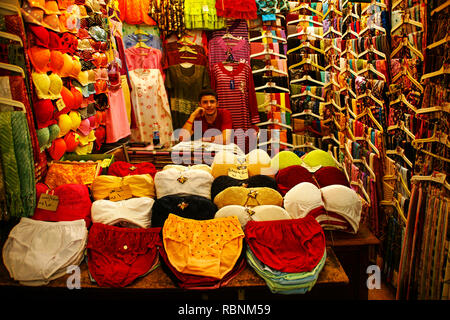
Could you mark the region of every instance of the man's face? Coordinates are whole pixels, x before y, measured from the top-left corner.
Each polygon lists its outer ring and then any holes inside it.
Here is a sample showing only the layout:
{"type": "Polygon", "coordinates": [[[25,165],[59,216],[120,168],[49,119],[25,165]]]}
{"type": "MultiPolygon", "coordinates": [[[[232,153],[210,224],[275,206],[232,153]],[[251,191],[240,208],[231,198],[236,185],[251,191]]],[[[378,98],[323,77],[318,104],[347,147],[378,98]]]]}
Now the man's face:
{"type": "Polygon", "coordinates": [[[207,115],[214,115],[216,111],[217,107],[217,101],[214,95],[206,95],[202,97],[200,101],[200,107],[204,108],[206,116],[207,115]]]}

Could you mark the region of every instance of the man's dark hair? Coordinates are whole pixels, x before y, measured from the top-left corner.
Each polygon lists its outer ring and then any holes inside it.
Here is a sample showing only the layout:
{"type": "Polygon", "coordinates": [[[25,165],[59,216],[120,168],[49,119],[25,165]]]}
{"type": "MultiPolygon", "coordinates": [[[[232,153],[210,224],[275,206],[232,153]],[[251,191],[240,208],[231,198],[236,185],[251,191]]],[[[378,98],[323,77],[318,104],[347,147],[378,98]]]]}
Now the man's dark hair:
{"type": "Polygon", "coordinates": [[[198,101],[201,101],[202,97],[210,95],[215,97],[218,102],[218,96],[215,90],[211,89],[204,89],[202,90],[201,90],[198,97],[198,101]]]}

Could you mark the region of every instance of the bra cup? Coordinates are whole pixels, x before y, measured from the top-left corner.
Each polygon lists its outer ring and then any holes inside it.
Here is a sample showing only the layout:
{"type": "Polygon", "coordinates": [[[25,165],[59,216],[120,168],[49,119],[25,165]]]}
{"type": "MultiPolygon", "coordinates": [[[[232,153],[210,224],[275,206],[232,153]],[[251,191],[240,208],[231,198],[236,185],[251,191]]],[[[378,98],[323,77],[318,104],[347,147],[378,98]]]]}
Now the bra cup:
{"type": "Polygon", "coordinates": [[[50,84],[51,82],[49,76],[45,73],[41,73],[33,72],[32,75],[33,82],[35,86],[36,90],[36,93],[39,99],[46,99],[50,98],[49,95],[50,84]]]}
{"type": "Polygon", "coordinates": [[[57,75],[57,74],[53,73],[49,75],[50,82],[49,91],[49,95],[51,99],[57,99],[61,97],[61,92],[63,85],[62,79],[57,75]]]}
{"type": "Polygon", "coordinates": [[[61,77],[68,77],[70,74],[73,68],[73,60],[71,56],[69,54],[65,53],[64,55],[63,53],[64,64],[62,68],[60,73],[61,77]]]}
{"type": "Polygon", "coordinates": [[[44,73],[48,71],[49,70],[49,66],[51,55],[50,49],[46,49],[41,47],[33,46],[35,47],[31,47],[28,51],[30,58],[30,60],[34,68],[37,72],[44,73]]]}

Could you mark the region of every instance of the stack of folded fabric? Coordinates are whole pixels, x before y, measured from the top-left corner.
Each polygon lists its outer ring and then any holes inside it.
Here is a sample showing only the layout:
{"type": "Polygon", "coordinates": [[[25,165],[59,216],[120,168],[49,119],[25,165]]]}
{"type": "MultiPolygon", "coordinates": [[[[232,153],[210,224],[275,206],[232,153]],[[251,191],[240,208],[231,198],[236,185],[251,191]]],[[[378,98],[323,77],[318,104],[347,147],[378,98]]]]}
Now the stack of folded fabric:
{"type": "Polygon", "coordinates": [[[187,219],[174,214],[169,214],[162,229],[162,243],[159,251],[163,261],[162,267],[177,286],[186,289],[216,289],[225,285],[245,268],[246,263],[245,256],[244,233],[238,220],[235,216],[205,220],[187,219]]]}
{"type": "MultiPolygon", "coordinates": [[[[37,205],[31,218],[23,217],[17,225],[11,230],[3,247],[3,261],[11,277],[24,285],[31,286],[39,286],[48,284],[50,280],[64,276],[68,266],[79,265],[83,259],[88,236],[88,229],[91,224],[91,208],[92,204],[89,195],[89,191],[86,185],[73,183],[61,184],[51,189],[45,183],[37,183],[35,192],[37,205]],[[53,206],[40,206],[41,196],[47,196],[53,198],[53,206]]],[[[62,183],[64,179],[55,179],[62,183]]]]}
{"type": "Polygon", "coordinates": [[[323,230],[317,221],[311,215],[304,218],[285,220],[263,221],[249,221],[245,228],[245,234],[247,245],[246,254],[247,262],[265,281],[272,293],[289,294],[302,294],[311,290],[315,284],[326,260],[326,253],[325,238],[323,230]]]}
{"type": "MultiPolygon", "coordinates": [[[[91,281],[102,287],[123,287],[131,284],[137,279],[146,275],[151,272],[159,266],[158,246],[160,241],[161,228],[151,226],[152,209],[155,202],[155,190],[154,181],[150,173],[136,174],[135,170],[122,166],[115,168],[112,173],[122,176],[102,175],[97,177],[92,184],[92,193],[94,200],[91,209],[92,225],[89,231],[87,246],[87,261],[89,274],[91,281]],[[116,197],[111,195],[121,188],[122,196],[116,197]]],[[[141,172],[152,171],[152,166],[141,167],[141,172]]]]}

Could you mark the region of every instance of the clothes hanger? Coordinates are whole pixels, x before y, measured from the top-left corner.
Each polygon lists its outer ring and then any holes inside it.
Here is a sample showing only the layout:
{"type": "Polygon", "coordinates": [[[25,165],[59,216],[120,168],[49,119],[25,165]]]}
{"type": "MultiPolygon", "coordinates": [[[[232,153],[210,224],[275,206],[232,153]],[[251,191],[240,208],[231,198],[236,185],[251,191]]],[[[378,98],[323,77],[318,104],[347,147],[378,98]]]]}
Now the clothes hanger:
{"type": "MultiPolygon", "coordinates": [[[[287,25],[295,24],[301,22],[307,22],[315,24],[319,26],[319,27],[323,27],[323,23],[321,22],[316,21],[312,19],[301,18],[300,19],[288,21],[287,25]]],[[[312,16],[310,17],[312,18],[312,16]]]]}
{"type": "Polygon", "coordinates": [[[286,124],[280,123],[278,119],[274,119],[272,122],[271,120],[259,123],[254,124],[259,127],[267,125],[278,125],[287,129],[292,130],[292,126],[286,124]]]}
{"type": "Polygon", "coordinates": [[[414,139],[412,142],[413,145],[417,145],[419,143],[423,143],[438,142],[445,145],[445,146],[450,147],[450,141],[447,135],[439,133],[438,132],[436,125],[434,128],[432,137],[419,139],[414,139]]]}
{"type": "MultiPolygon", "coordinates": [[[[449,74],[450,72],[450,67],[445,64],[443,64],[441,68],[438,70],[437,71],[425,74],[422,76],[421,81],[422,82],[426,79],[427,79],[445,74],[449,74]]],[[[421,91],[423,92],[423,88],[421,91]]]]}
{"type": "Polygon", "coordinates": [[[289,34],[287,37],[288,39],[291,38],[300,36],[304,35],[314,37],[314,38],[322,40],[323,38],[323,36],[315,34],[316,33],[305,33],[303,29],[301,32],[293,34],[289,34]]]}
{"type": "Polygon", "coordinates": [[[19,36],[9,33],[1,31],[0,32],[0,37],[8,39],[19,42],[22,47],[23,47],[23,43],[21,38],[19,36]]]}
{"type": "Polygon", "coordinates": [[[323,120],[322,116],[318,115],[314,113],[309,109],[306,109],[306,110],[300,113],[292,114],[291,117],[292,118],[303,116],[311,116],[316,118],[320,120],[323,120]]]}
{"type": "Polygon", "coordinates": [[[448,182],[446,180],[446,173],[434,172],[431,175],[427,176],[415,175],[411,177],[411,181],[413,182],[424,181],[428,181],[438,183],[444,186],[448,190],[450,190],[450,186],[448,182]]]}
{"type": "Polygon", "coordinates": [[[365,140],[378,157],[380,157],[380,152],[376,146],[374,144],[371,139],[371,134],[372,130],[377,131],[374,129],[369,127],[368,129],[368,133],[369,134],[365,135],[365,140]]]}
{"type": "Polygon", "coordinates": [[[230,39],[237,40],[239,41],[243,39],[243,38],[239,36],[235,36],[232,34],[227,30],[225,34],[222,37],[222,39],[230,39]]]}
{"type": "Polygon", "coordinates": [[[380,132],[384,132],[383,129],[383,128],[379,122],[377,121],[372,112],[371,109],[366,107],[364,112],[355,116],[357,117],[354,119],[358,120],[364,116],[368,115],[369,117],[374,123],[377,127],[380,132]]]}
{"type": "Polygon", "coordinates": [[[337,9],[333,3],[332,5],[328,7],[328,11],[323,15],[323,19],[324,19],[332,12],[333,12],[338,15],[342,17],[342,12],[337,9]]]}
{"type": "Polygon", "coordinates": [[[0,104],[4,104],[19,108],[25,113],[26,113],[26,109],[24,104],[22,102],[15,100],[14,100],[7,98],[0,97],[0,104]]]}
{"type": "Polygon", "coordinates": [[[365,73],[369,71],[370,71],[375,74],[381,78],[386,82],[386,78],[384,74],[375,69],[373,65],[372,64],[368,62],[367,65],[367,67],[363,69],[358,71],[357,74],[360,75],[365,73]]]}
{"type": "Polygon", "coordinates": [[[23,76],[21,77],[25,77],[25,73],[23,69],[20,67],[16,65],[8,64],[0,62],[0,68],[3,69],[4,69],[19,73],[23,76]]]}
{"type": "Polygon", "coordinates": [[[263,55],[273,55],[284,59],[288,59],[287,58],[285,55],[274,52],[273,49],[267,49],[261,52],[250,55],[250,58],[254,58],[263,55]]]}
{"type": "Polygon", "coordinates": [[[312,142],[305,142],[304,144],[298,145],[293,146],[294,151],[295,149],[308,148],[315,150],[322,150],[318,148],[313,145],[312,142]]]}
{"type": "Polygon", "coordinates": [[[399,121],[401,122],[394,125],[389,126],[387,129],[387,131],[392,131],[398,129],[402,130],[403,131],[410,137],[414,140],[415,139],[415,135],[410,131],[409,130],[409,129],[405,127],[405,125],[404,121],[399,121]]]}
{"type": "Polygon", "coordinates": [[[424,58],[421,52],[410,43],[407,37],[404,37],[403,40],[398,47],[394,49],[391,53],[391,59],[395,57],[395,56],[402,48],[406,47],[408,48],[417,56],[418,56],[423,62],[424,58]]]}
{"type": "MultiPolygon", "coordinates": [[[[394,82],[401,76],[402,76],[406,75],[416,86],[422,93],[424,89],[422,86],[410,73],[405,64],[402,67],[402,72],[397,73],[391,80],[394,82]]],[[[425,75],[423,75],[421,81],[423,80],[425,75]]]]}
{"type": "Polygon", "coordinates": [[[386,4],[385,4],[381,2],[377,2],[377,0],[372,0],[368,6],[366,7],[361,11],[361,15],[364,15],[366,11],[370,8],[370,9],[374,6],[378,6],[384,9],[388,9],[387,8],[386,4]]]}
{"type": "Polygon", "coordinates": [[[134,34],[139,35],[146,35],[148,36],[149,34],[143,30],[142,30],[140,25],[137,25],[137,28],[134,32],[134,34]]]}
{"type": "Polygon", "coordinates": [[[309,64],[318,69],[323,71],[327,70],[325,68],[319,65],[313,61],[309,58],[304,58],[303,60],[297,63],[290,66],[289,65],[289,70],[293,69],[304,64],[309,64]]]}
{"type": "Polygon", "coordinates": [[[366,28],[365,28],[359,32],[359,35],[360,37],[365,33],[370,30],[374,30],[373,29],[377,30],[381,32],[383,32],[384,35],[388,34],[387,33],[386,29],[377,25],[374,23],[373,22],[371,26],[367,25],[366,28]]]}
{"type": "Polygon", "coordinates": [[[276,85],[276,83],[272,82],[267,82],[265,85],[258,87],[255,88],[255,92],[256,91],[268,88],[273,88],[290,93],[290,90],[286,88],[276,85]]]}
{"type": "Polygon", "coordinates": [[[322,19],[323,19],[323,13],[315,9],[314,9],[307,4],[309,3],[301,3],[300,5],[288,11],[291,13],[292,13],[299,10],[305,9],[313,13],[322,19]]]}
{"type": "Polygon", "coordinates": [[[286,107],[276,103],[276,100],[271,100],[269,101],[264,103],[260,105],[258,105],[258,108],[265,108],[267,106],[271,106],[276,107],[286,112],[291,113],[292,113],[291,109],[290,109],[286,107]]]}
{"type": "Polygon", "coordinates": [[[365,93],[356,97],[357,100],[362,99],[362,98],[367,97],[371,98],[371,99],[382,107],[384,106],[383,102],[374,96],[372,94],[370,89],[367,89],[365,93]]]}
{"type": "Polygon", "coordinates": [[[325,52],[325,51],[316,47],[312,45],[311,44],[310,42],[306,41],[304,42],[303,42],[298,46],[296,48],[290,49],[287,52],[287,54],[289,54],[295,51],[305,48],[309,48],[314,50],[321,54],[324,54],[325,52]]]}
{"type": "Polygon", "coordinates": [[[345,67],[346,68],[339,68],[340,72],[344,73],[345,74],[347,72],[354,76],[355,78],[359,75],[352,69],[351,69],[349,64],[347,63],[345,67]]]}
{"type": "Polygon", "coordinates": [[[405,156],[404,151],[401,147],[397,146],[398,147],[394,150],[386,150],[386,154],[391,155],[396,155],[401,157],[410,168],[413,168],[413,166],[410,160],[405,156]]]}
{"type": "Polygon", "coordinates": [[[257,73],[269,71],[281,74],[287,76],[288,76],[288,73],[284,71],[277,69],[272,65],[268,66],[266,65],[265,67],[260,69],[254,70],[253,69],[252,74],[257,74],[257,73]]]}
{"type": "Polygon", "coordinates": [[[186,45],[183,46],[177,50],[180,52],[188,52],[193,54],[197,54],[197,51],[196,51],[190,47],[186,45]]]}
{"type": "Polygon", "coordinates": [[[20,11],[20,6],[17,1],[2,1],[0,4],[0,9],[3,9],[7,11],[12,12],[21,16],[20,11]],[[15,3],[12,3],[13,2],[15,3]]]}
{"type": "Polygon", "coordinates": [[[403,11],[402,14],[402,18],[400,22],[396,25],[392,27],[391,31],[391,35],[404,24],[410,24],[418,27],[422,29],[419,31],[423,31],[423,24],[414,20],[410,19],[409,15],[410,14],[403,11]]]}
{"type": "Polygon", "coordinates": [[[350,28],[348,28],[346,32],[342,35],[342,39],[343,39],[349,34],[353,35],[355,38],[359,38],[359,34],[354,31],[350,28]]]}
{"type": "Polygon", "coordinates": [[[286,143],[285,142],[272,140],[272,138],[267,141],[258,144],[258,147],[270,144],[278,144],[292,148],[295,147],[292,144],[286,143]]]}
{"type": "Polygon", "coordinates": [[[252,38],[249,39],[249,42],[256,41],[263,39],[268,39],[266,38],[275,39],[283,43],[287,43],[287,40],[284,38],[276,36],[273,35],[270,31],[266,30],[266,31],[263,35],[252,38]]]}
{"type": "Polygon", "coordinates": [[[342,50],[336,46],[335,45],[333,41],[331,41],[331,46],[328,46],[327,49],[326,47],[324,51],[325,53],[332,49],[339,53],[341,53],[342,50]]]}
{"type": "Polygon", "coordinates": [[[335,77],[331,77],[330,81],[328,83],[324,84],[324,88],[328,88],[328,87],[333,85],[337,87],[338,88],[342,87],[336,82],[337,81],[333,78],[335,77]]]}
{"type": "Polygon", "coordinates": [[[443,10],[449,6],[450,5],[450,1],[449,0],[445,2],[431,11],[431,16],[435,15],[434,14],[439,12],[443,10]]]}
{"type": "Polygon", "coordinates": [[[308,75],[305,75],[300,79],[291,80],[290,83],[291,84],[304,81],[310,81],[315,83],[321,86],[325,86],[325,83],[322,82],[318,80],[313,79],[312,77],[308,75]]]}
{"type": "Polygon", "coordinates": [[[302,92],[303,93],[292,95],[289,97],[294,98],[300,97],[309,96],[318,100],[323,101],[324,101],[324,98],[316,95],[309,90],[306,90],[302,92]]]}
{"type": "Polygon", "coordinates": [[[351,181],[350,184],[356,186],[360,187],[359,188],[362,192],[365,198],[364,200],[368,203],[369,207],[371,204],[371,202],[370,197],[365,189],[361,180],[360,179],[356,179],[359,181],[351,181]]]}
{"type": "Polygon", "coordinates": [[[331,33],[333,33],[339,36],[340,38],[342,35],[342,33],[336,30],[335,30],[333,26],[330,26],[330,27],[326,33],[324,35],[323,33],[323,38],[326,38],[327,35],[331,33]]]}
{"type": "Polygon", "coordinates": [[[387,59],[385,54],[382,52],[381,52],[374,48],[373,44],[371,44],[370,47],[363,52],[358,55],[358,59],[359,58],[369,53],[374,53],[379,56],[383,58],[385,60],[387,59]]]}
{"type": "Polygon", "coordinates": [[[437,47],[450,41],[450,34],[446,34],[448,35],[442,39],[431,44],[427,46],[427,49],[432,49],[437,47]]]}
{"type": "Polygon", "coordinates": [[[345,50],[341,52],[341,57],[345,57],[345,54],[348,53],[352,55],[356,58],[358,58],[358,54],[355,52],[354,52],[350,41],[347,41],[346,45],[346,49],[345,50]]]}

